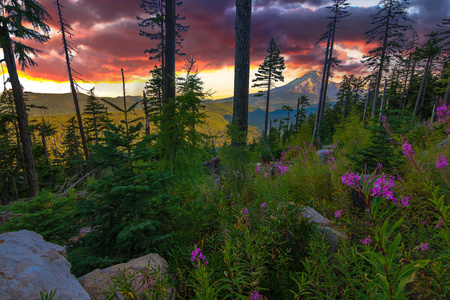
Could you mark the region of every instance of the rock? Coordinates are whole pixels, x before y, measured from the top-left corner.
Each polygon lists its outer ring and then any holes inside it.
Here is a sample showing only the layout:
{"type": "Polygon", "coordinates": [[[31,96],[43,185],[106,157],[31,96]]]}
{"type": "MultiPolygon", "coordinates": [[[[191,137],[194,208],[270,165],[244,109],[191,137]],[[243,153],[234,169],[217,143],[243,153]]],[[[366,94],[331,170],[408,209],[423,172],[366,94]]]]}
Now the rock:
{"type": "Polygon", "coordinates": [[[64,258],[65,250],[61,246],[44,241],[41,235],[31,231],[23,230],[22,231],[6,233],[0,235],[0,299],[5,300],[17,300],[40,299],[39,292],[48,293],[52,290],[56,290],[53,300],[90,300],[89,296],[77,280],[70,272],[71,264],[64,258]]]}
{"type": "MultiPolygon", "coordinates": [[[[349,239],[347,234],[331,228],[333,222],[328,219],[309,206],[304,206],[298,205],[301,211],[301,218],[308,218],[308,223],[314,223],[318,224],[317,231],[319,233],[325,238],[326,238],[328,242],[330,247],[329,251],[334,253],[337,249],[338,244],[340,239],[349,239]]],[[[298,206],[293,202],[288,202],[287,205],[298,206]]],[[[279,206],[284,204],[283,202],[279,206]]]]}
{"type": "MultiPolygon", "coordinates": [[[[92,300],[104,300],[105,298],[103,291],[108,291],[113,283],[112,277],[117,277],[121,275],[124,270],[127,275],[131,273],[139,277],[141,271],[150,270],[153,266],[157,271],[159,269],[163,277],[168,276],[164,274],[167,268],[167,262],[159,254],[149,254],[145,256],[131,260],[129,262],[116,265],[110,267],[102,270],[97,269],[77,279],[90,296],[92,300]]],[[[173,292],[171,288],[166,290],[166,299],[170,299],[173,292]]],[[[121,294],[116,293],[117,299],[123,299],[121,294]]]]}

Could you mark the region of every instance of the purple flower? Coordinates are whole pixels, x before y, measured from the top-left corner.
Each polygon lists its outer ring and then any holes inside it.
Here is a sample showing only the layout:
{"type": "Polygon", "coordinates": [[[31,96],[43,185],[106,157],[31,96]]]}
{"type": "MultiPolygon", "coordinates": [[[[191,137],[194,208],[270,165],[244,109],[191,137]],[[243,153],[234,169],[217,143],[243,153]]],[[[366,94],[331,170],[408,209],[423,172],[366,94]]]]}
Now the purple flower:
{"type": "Polygon", "coordinates": [[[334,214],[336,219],[337,218],[338,218],[342,216],[342,211],[341,210],[337,210],[334,214]]]}
{"type": "Polygon", "coordinates": [[[197,248],[196,244],[194,250],[191,254],[191,262],[197,261],[198,262],[194,265],[196,266],[200,266],[202,263],[206,265],[208,264],[208,261],[205,261],[206,257],[202,254],[201,249],[202,248],[197,248]]]}
{"type": "Polygon", "coordinates": [[[393,191],[391,190],[395,185],[395,184],[390,177],[388,182],[385,177],[378,177],[373,185],[371,192],[372,192],[372,196],[379,197],[384,197],[390,199],[395,203],[397,203],[397,199],[393,196],[393,191]]]}
{"type": "Polygon", "coordinates": [[[241,215],[244,217],[248,216],[249,214],[248,209],[247,208],[243,208],[241,211],[241,215]]]}
{"type": "Polygon", "coordinates": [[[267,204],[266,203],[262,203],[260,206],[260,212],[264,213],[265,212],[267,211],[267,204]]]}
{"type": "Polygon", "coordinates": [[[253,290],[251,296],[251,298],[249,299],[254,300],[263,300],[263,298],[261,294],[260,295],[259,290],[253,290]]]}
{"type": "Polygon", "coordinates": [[[442,103],[443,104],[437,107],[437,111],[438,121],[441,122],[445,120],[446,118],[446,117],[450,116],[450,107],[449,107],[442,103]]]}
{"type": "Polygon", "coordinates": [[[409,205],[409,201],[407,201],[411,198],[410,197],[406,197],[401,199],[401,204],[405,207],[407,207],[409,205]]]}
{"type": "Polygon", "coordinates": [[[403,145],[403,152],[405,156],[407,159],[411,157],[415,154],[414,150],[413,150],[411,145],[407,142],[404,142],[403,145]]]}
{"type": "Polygon", "coordinates": [[[448,167],[448,163],[446,159],[446,156],[444,155],[442,155],[440,159],[439,157],[436,162],[436,168],[439,169],[448,167]]]}
{"type": "Polygon", "coordinates": [[[357,187],[359,182],[361,179],[361,178],[358,172],[356,175],[355,173],[343,173],[341,177],[342,182],[347,185],[353,187],[357,187]]]}
{"type": "Polygon", "coordinates": [[[277,171],[279,175],[282,175],[289,171],[288,167],[282,166],[283,165],[278,165],[277,167],[277,171]]]}
{"type": "Polygon", "coordinates": [[[443,225],[443,219],[441,218],[440,217],[436,225],[436,228],[438,228],[443,225]]]}
{"type": "Polygon", "coordinates": [[[424,251],[428,250],[429,246],[429,244],[427,243],[422,243],[416,248],[418,249],[422,249],[420,250],[424,251]]]}
{"type": "Polygon", "coordinates": [[[261,172],[260,167],[258,164],[255,170],[257,172],[261,172]]]}
{"type": "Polygon", "coordinates": [[[381,163],[379,162],[378,161],[377,168],[381,170],[383,167],[381,163]]]}
{"type": "Polygon", "coordinates": [[[264,176],[265,177],[267,178],[269,175],[268,173],[265,173],[264,176]]]}
{"type": "Polygon", "coordinates": [[[365,245],[367,245],[371,243],[373,241],[371,239],[367,237],[368,238],[366,238],[363,240],[361,240],[361,243],[365,245]]]}

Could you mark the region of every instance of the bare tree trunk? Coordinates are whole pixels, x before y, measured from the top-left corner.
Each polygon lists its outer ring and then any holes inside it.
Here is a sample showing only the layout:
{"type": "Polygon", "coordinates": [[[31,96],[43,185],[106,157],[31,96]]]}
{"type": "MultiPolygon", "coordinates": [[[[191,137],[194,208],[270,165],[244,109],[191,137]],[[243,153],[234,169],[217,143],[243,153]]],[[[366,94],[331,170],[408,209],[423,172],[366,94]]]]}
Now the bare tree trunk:
{"type": "Polygon", "coordinates": [[[403,105],[402,108],[403,111],[408,101],[408,98],[410,90],[412,85],[414,73],[415,71],[416,64],[414,61],[411,71],[411,73],[408,85],[404,99],[403,105]]]}
{"type": "Polygon", "coordinates": [[[239,128],[239,132],[243,136],[233,138],[232,144],[236,146],[245,146],[247,142],[248,118],[249,86],[250,58],[251,23],[252,4],[252,0],[236,0],[235,38],[235,64],[234,87],[233,112],[233,122],[237,123],[239,128]]]}
{"type": "Polygon", "coordinates": [[[320,88],[318,107],[313,134],[313,141],[314,141],[318,133],[320,115],[323,108],[322,105],[322,98],[324,94],[325,82],[326,75],[328,62],[328,56],[330,43],[331,35],[331,28],[330,26],[328,37],[326,49],[325,58],[322,76],[321,89],[320,88]]]}
{"type": "Polygon", "coordinates": [[[27,180],[29,196],[31,197],[35,197],[37,193],[37,183],[34,160],[32,150],[32,144],[28,126],[29,126],[27,112],[22,89],[17,72],[15,61],[15,59],[12,48],[12,42],[10,38],[7,26],[3,23],[1,27],[1,45],[4,55],[4,59],[8,70],[10,82],[12,86],[14,102],[16,107],[17,119],[25,166],[25,172],[27,180]]]}
{"type": "Polygon", "coordinates": [[[381,126],[382,120],[382,112],[383,112],[386,101],[386,95],[387,83],[387,79],[385,79],[383,93],[382,103],[381,104],[379,116],[379,126],[381,126]]]}
{"type": "Polygon", "coordinates": [[[271,75],[272,73],[270,69],[269,71],[268,84],[267,99],[266,104],[265,121],[264,139],[265,144],[267,140],[267,127],[268,123],[269,105],[270,96],[271,80],[271,75]]]}
{"type": "Polygon", "coordinates": [[[165,16],[166,34],[166,43],[165,54],[164,61],[165,59],[164,90],[164,100],[166,103],[170,101],[174,100],[176,92],[175,89],[175,63],[176,41],[176,21],[175,4],[175,0],[166,0],[166,12],[165,16]]]}
{"type": "Polygon", "coordinates": [[[297,101],[296,117],[295,133],[297,134],[298,130],[298,123],[299,115],[298,117],[299,113],[299,105],[301,96],[300,98],[300,95],[297,101]]]}
{"type": "Polygon", "coordinates": [[[67,66],[69,82],[70,82],[70,86],[74,102],[80,135],[82,141],[82,145],[84,154],[86,160],[90,160],[90,157],[87,145],[80,108],[76,90],[72,74],[71,61],[70,62],[69,48],[66,37],[66,29],[64,21],[62,17],[61,6],[59,3],[59,0],[56,0],[61,30],[63,46],[65,54],[66,66],[67,66]]]}
{"type": "Polygon", "coordinates": [[[362,122],[364,123],[366,118],[368,104],[370,96],[370,89],[372,81],[372,78],[369,82],[368,88],[367,91],[367,96],[366,98],[364,110],[362,122]]]}
{"type": "Polygon", "coordinates": [[[144,112],[145,116],[145,130],[147,135],[151,134],[150,133],[149,115],[148,108],[147,98],[144,90],[143,95],[144,112]]]}
{"type": "Polygon", "coordinates": [[[415,106],[414,112],[413,113],[413,117],[411,121],[412,122],[417,114],[419,106],[421,101],[421,97],[424,89],[425,84],[428,71],[429,65],[431,61],[431,57],[429,57],[426,64],[425,68],[424,73],[419,91],[415,106]]]}

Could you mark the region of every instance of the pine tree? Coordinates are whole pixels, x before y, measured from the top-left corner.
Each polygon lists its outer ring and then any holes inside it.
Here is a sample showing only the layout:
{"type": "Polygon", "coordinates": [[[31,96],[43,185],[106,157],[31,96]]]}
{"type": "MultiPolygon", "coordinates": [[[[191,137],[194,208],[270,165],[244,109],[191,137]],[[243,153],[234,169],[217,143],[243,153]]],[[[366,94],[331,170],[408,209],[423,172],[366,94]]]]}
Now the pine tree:
{"type": "Polygon", "coordinates": [[[81,174],[83,169],[80,163],[83,159],[82,149],[81,144],[81,140],[78,134],[78,123],[75,117],[72,117],[66,122],[65,135],[62,145],[65,151],[62,154],[62,164],[65,168],[65,172],[72,175],[81,174]]]}
{"type": "Polygon", "coordinates": [[[284,81],[284,77],[282,74],[282,72],[285,68],[284,58],[280,54],[280,50],[275,42],[273,38],[272,38],[269,43],[267,50],[267,55],[264,60],[264,61],[259,67],[258,71],[255,75],[256,77],[253,81],[254,83],[252,87],[263,88],[263,90],[261,90],[254,96],[259,97],[266,95],[266,109],[265,120],[264,139],[265,143],[267,139],[267,134],[268,116],[269,110],[270,92],[273,85],[278,81],[284,81]]]}
{"type": "Polygon", "coordinates": [[[396,54],[403,48],[405,40],[405,34],[412,28],[411,21],[408,17],[407,12],[409,0],[381,0],[379,4],[379,10],[373,17],[371,24],[373,28],[365,33],[368,38],[366,44],[377,43],[376,47],[368,52],[370,53],[363,57],[363,63],[369,68],[377,70],[377,76],[375,82],[374,99],[371,117],[374,118],[378,107],[378,102],[381,80],[383,76],[383,72],[389,67],[392,57],[396,54]]]}
{"type": "Polygon", "coordinates": [[[84,118],[86,129],[87,142],[92,145],[93,144],[98,144],[100,140],[103,135],[102,133],[110,122],[108,112],[107,114],[106,106],[102,104],[98,98],[94,94],[93,88],[89,93],[83,112],[85,116],[84,118]]]}
{"type": "Polygon", "coordinates": [[[305,95],[303,95],[299,97],[297,103],[296,119],[295,132],[297,133],[299,128],[302,124],[303,121],[306,117],[306,107],[309,107],[310,105],[308,97],[305,95]]]}
{"type": "Polygon", "coordinates": [[[37,185],[30,133],[28,129],[28,118],[22,89],[17,72],[15,58],[17,57],[19,65],[24,69],[28,67],[36,65],[31,56],[36,56],[40,51],[24,44],[22,40],[33,40],[41,43],[45,42],[50,38],[46,35],[51,28],[45,23],[49,15],[43,6],[33,0],[4,0],[2,3],[2,9],[3,13],[0,17],[0,45],[3,51],[5,61],[9,75],[9,80],[12,86],[14,101],[18,118],[18,126],[21,140],[25,166],[25,171],[28,183],[29,195],[33,198],[37,192],[37,185]]]}

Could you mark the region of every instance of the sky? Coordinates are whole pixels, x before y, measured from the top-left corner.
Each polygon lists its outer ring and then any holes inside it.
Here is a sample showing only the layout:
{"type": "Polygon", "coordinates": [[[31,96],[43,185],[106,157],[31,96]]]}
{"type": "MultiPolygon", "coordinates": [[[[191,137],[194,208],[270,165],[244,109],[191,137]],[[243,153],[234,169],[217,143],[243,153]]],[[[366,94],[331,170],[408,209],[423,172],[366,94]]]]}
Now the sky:
{"type": "MultiPolygon", "coordinates": [[[[80,83],[81,88],[88,89],[95,87],[96,96],[120,96],[122,92],[121,68],[125,69],[126,95],[141,95],[146,82],[150,76],[149,71],[160,62],[150,60],[143,50],[155,47],[150,40],[139,35],[137,16],[145,18],[145,12],[140,6],[141,0],[59,0],[63,7],[63,16],[74,29],[74,35],[70,40],[77,53],[73,67],[86,83],[80,83]]],[[[327,18],[330,14],[329,0],[253,0],[251,48],[251,80],[266,55],[269,42],[273,36],[286,60],[285,84],[311,70],[321,71],[325,44],[315,44],[326,30],[327,18]]],[[[198,70],[207,90],[214,92],[213,98],[217,99],[232,96],[234,75],[234,34],[235,0],[185,0],[177,12],[186,18],[183,24],[191,27],[183,35],[182,52],[194,57],[198,65],[198,70]]],[[[55,0],[38,0],[48,11],[52,19],[47,22],[51,27],[50,40],[44,44],[30,44],[43,52],[34,61],[39,65],[19,73],[25,91],[45,93],[66,93],[70,91],[64,57],[61,53],[62,46],[55,0]]],[[[365,70],[360,61],[362,56],[375,45],[365,43],[367,39],[364,33],[371,28],[371,16],[377,13],[377,0],[348,0],[351,6],[348,11],[352,14],[343,20],[337,32],[338,41],[336,47],[338,58],[343,61],[335,74],[337,82],[342,74],[364,74],[365,70]]],[[[450,0],[410,0],[410,18],[415,21],[414,26],[420,36],[435,30],[443,18],[450,18],[450,0]]],[[[183,58],[177,58],[177,73],[182,74],[183,58]]]]}

